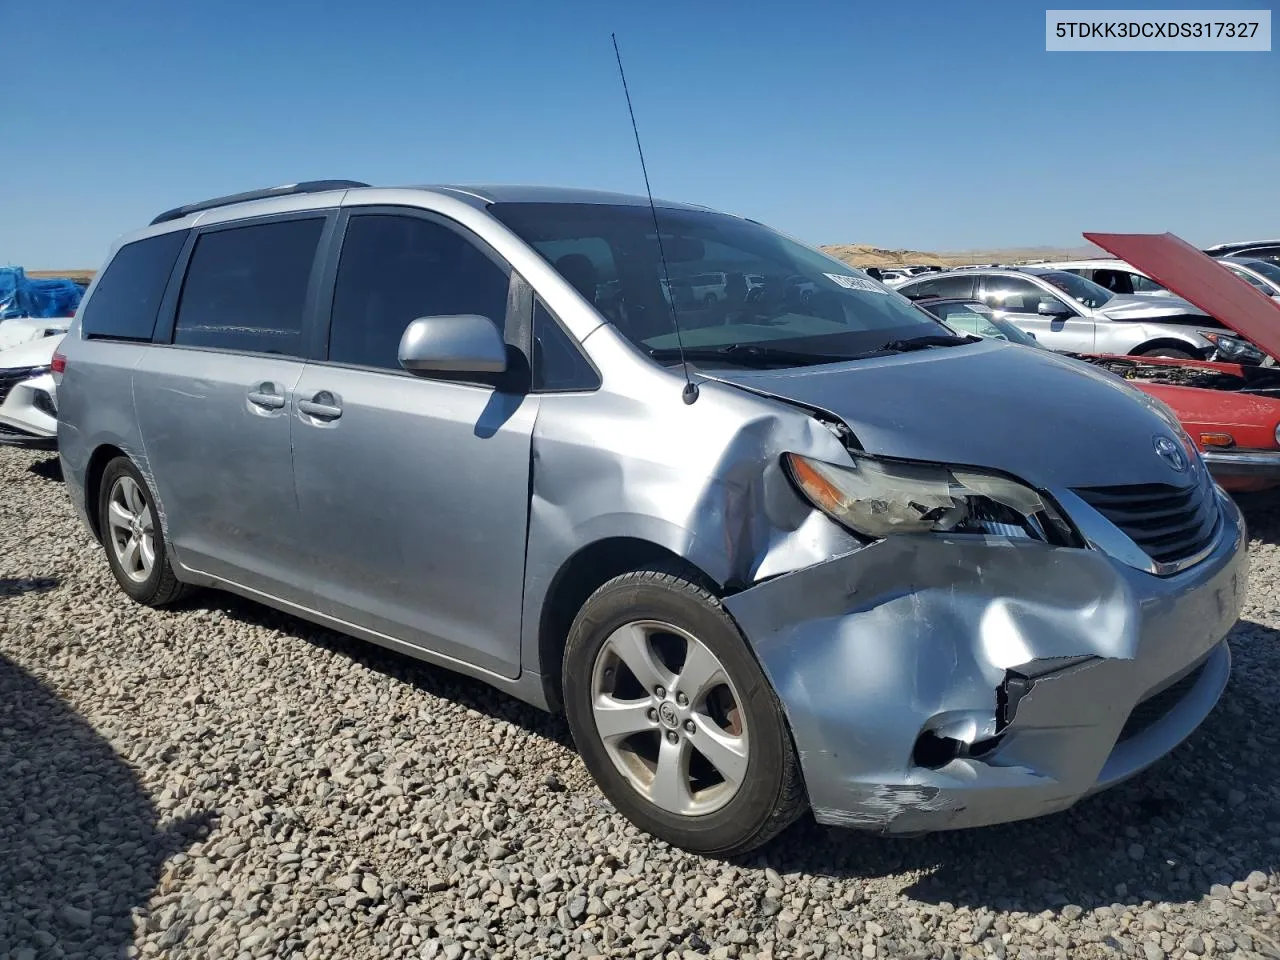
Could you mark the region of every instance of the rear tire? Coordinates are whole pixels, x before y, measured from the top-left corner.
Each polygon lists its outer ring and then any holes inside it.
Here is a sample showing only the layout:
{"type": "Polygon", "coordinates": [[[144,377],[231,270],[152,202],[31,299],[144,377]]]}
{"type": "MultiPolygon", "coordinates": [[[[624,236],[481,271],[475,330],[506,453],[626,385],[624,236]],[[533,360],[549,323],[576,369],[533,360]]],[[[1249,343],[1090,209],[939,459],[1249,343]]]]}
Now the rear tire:
{"type": "Polygon", "coordinates": [[[171,565],[153,494],[136,466],[126,457],[117,457],[106,465],[99,487],[98,515],[101,538],[112,573],[123,591],[135,601],[150,606],[159,607],[171,604],[188,592],[189,587],[178,580],[171,565]]]}
{"type": "Polygon", "coordinates": [[[733,856],[764,844],[801,815],[807,805],[797,758],[779,700],[734,623],[712,593],[699,584],[696,572],[681,564],[663,563],[618,576],[600,587],[585,603],[569,630],[562,672],[565,711],[578,751],[600,789],[624,816],[643,830],[674,845],[697,853],[733,856]]]}

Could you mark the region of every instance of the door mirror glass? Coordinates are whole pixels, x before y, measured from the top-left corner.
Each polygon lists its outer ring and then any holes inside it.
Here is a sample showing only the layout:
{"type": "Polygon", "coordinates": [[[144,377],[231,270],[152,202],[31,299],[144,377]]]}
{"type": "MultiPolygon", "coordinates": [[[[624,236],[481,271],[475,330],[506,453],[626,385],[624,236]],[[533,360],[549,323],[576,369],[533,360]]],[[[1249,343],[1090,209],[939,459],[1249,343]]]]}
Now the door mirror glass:
{"type": "Polygon", "coordinates": [[[478,315],[425,316],[412,321],[404,331],[398,349],[398,361],[405,370],[416,373],[503,373],[507,368],[506,344],[492,320],[478,315]]]}
{"type": "Polygon", "coordinates": [[[1038,315],[1058,318],[1072,315],[1071,311],[1059,302],[1055,302],[1047,299],[1042,299],[1038,302],[1037,311],[1038,315]]]}

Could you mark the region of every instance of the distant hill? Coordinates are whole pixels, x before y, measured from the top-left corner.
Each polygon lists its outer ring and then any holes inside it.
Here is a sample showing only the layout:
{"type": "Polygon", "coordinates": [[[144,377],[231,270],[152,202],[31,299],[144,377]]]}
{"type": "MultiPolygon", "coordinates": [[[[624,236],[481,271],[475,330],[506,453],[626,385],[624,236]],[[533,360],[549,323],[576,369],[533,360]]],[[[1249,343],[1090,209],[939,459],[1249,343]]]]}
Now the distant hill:
{"type": "Polygon", "coordinates": [[[1073,248],[1064,248],[1037,246],[1016,248],[986,249],[942,253],[906,249],[890,249],[855,243],[827,245],[820,248],[825,252],[855,267],[890,267],[904,265],[950,266],[975,263],[1010,263],[1029,260],[1055,260],[1078,259],[1109,256],[1105,252],[1091,245],[1073,248]]]}

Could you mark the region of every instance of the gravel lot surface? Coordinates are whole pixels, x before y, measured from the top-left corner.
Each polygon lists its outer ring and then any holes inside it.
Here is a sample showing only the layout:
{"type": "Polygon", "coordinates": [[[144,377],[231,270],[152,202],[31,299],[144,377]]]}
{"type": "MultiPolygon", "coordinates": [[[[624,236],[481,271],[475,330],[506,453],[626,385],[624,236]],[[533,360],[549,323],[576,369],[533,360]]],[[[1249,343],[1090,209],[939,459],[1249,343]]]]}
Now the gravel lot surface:
{"type": "Polygon", "coordinates": [[[1131,783],[1042,821],[908,840],[887,840],[800,824],[748,861],[729,863],[692,857],[641,835],[603,801],[571,748],[564,723],[476,683],[226,596],[206,592],[176,611],[159,613],[133,604],[114,585],[101,551],[73,517],[54,458],[0,448],[0,960],[42,960],[47,957],[554,957],[1133,957],[1280,956],[1280,794],[1277,775],[1280,511],[1253,503],[1252,599],[1234,636],[1236,674],[1217,712],[1172,759],[1131,783]]]}

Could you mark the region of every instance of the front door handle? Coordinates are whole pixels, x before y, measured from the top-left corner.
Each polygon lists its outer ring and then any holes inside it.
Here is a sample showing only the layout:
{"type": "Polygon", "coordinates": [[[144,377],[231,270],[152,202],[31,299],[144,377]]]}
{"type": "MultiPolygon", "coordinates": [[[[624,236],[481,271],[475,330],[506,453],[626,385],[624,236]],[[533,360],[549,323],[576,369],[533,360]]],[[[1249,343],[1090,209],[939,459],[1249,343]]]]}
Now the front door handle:
{"type": "Polygon", "coordinates": [[[275,410],[282,409],[285,405],[285,398],[279,385],[271,382],[263,382],[250,389],[247,395],[248,401],[255,406],[267,410],[275,410]]]}
{"type": "Polygon", "coordinates": [[[302,413],[319,420],[330,421],[340,418],[342,414],[340,399],[330,391],[318,391],[312,399],[299,401],[298,408],[302,413]]]}

